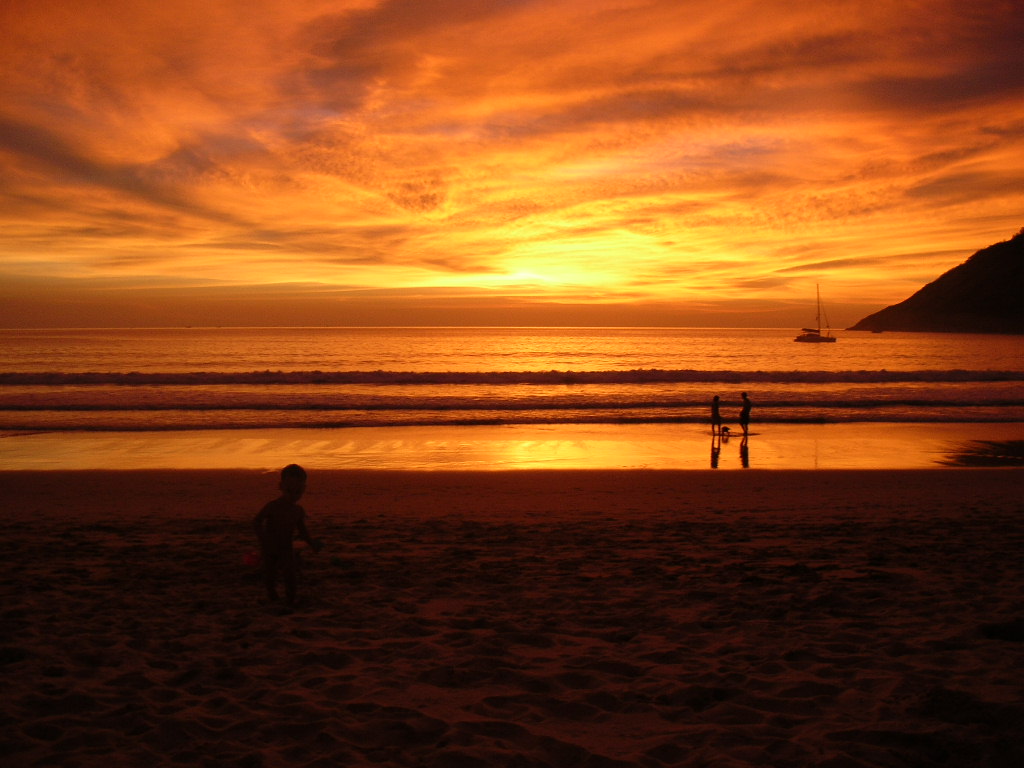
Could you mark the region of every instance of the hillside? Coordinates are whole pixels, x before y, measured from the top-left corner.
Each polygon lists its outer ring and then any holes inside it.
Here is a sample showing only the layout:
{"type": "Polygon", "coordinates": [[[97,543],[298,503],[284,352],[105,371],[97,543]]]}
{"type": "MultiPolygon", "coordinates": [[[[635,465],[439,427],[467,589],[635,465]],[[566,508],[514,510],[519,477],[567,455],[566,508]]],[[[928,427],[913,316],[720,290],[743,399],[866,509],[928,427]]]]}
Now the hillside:
{"type": "Polygon", "coordinates": [[[965,262],[950,270],[903,301],[863,318],[847,330],[988,333],[1024,334],[1024,228],[1009,240],[998,243],[978,251],[965,262]]]}

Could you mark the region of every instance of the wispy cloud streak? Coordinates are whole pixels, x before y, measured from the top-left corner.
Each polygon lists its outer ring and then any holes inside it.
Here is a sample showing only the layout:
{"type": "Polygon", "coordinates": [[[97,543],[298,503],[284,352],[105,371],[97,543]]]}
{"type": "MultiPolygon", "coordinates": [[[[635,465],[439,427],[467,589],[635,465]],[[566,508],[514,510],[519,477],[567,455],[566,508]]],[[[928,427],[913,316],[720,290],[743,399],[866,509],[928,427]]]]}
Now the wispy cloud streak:
{"type": "MultiPolygon", "coordinates": [[[[390,0],[143,3],[135,1],[58,3],[11,0],[0,19],[0,271],[27,280],[51,276],[138,281],[192,275],[222,287],[312,285],[386,291],[397,309],[402,296],[448,289],[522,311],[521,298],[575,305],[804,302],[814,281],[826,282],[835,301],[862,307],[896,301],[987,243],[1010,236],[1024,223],[1024,16],[1011,0],[847,1],[812,4],[742,0],[390,0]]],[[[354,320],[340,294],[335,322],[354,320]]]]}

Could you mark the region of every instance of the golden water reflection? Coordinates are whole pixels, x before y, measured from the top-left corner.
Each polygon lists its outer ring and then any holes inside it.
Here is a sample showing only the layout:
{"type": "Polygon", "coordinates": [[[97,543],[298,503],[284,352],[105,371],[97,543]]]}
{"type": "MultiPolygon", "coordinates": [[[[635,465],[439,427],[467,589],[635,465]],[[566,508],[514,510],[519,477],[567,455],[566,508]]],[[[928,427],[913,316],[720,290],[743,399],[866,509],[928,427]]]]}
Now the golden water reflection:
{"type": "MultiPolygon", "coordinates": [[[[498,470],[517,469],[709,469],[708,427],[701,425],[651,425],[579,425],[248,430],[140,433],[56,433],[9,435],[0,440],[0,465],[7,469],[96,469],[273,468],[297,461],[311,469],[498,470]]],[[[950,445],[975,440],[1022,442],[1024,424],[904,424],[762,425],[745,441],[738,435],[712,443],[710,466],[719,469],[855,469],[938,468],[949,465],[950,445]]]]}

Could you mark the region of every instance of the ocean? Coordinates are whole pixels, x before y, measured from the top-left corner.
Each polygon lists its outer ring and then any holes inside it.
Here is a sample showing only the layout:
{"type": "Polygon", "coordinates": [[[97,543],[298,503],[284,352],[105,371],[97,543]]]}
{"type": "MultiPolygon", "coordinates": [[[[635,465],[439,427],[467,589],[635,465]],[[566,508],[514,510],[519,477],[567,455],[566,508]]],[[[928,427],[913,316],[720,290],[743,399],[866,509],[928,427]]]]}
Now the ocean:
{"type": "Polygon", "coordinates": [[[726,423],[738,420],[740,393],[747,390],[754,404],[754,424],[920,423],[1024,423],[1024,348],[1018,336],[839,332],[835,345],[796,344],[792,329],[624,328],[176,328],[172,329],[3,330],[3,355],[0,361],[0,431],[6,435],[46,432],[160,431],[486,425],[707,424],[711,397],[719,394],[726,423]]]}

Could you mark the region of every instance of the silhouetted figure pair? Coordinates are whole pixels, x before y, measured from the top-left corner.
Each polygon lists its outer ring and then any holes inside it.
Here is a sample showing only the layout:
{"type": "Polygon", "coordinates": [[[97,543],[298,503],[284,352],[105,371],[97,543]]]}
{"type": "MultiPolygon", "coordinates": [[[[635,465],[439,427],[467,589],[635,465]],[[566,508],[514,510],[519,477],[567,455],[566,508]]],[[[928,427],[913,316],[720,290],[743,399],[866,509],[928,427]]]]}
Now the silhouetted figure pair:
{"type": "MultiPolygon", "coordinates": [[[[712,440],[711,453],[711,468],[718,468],[721,446],[722,442],[727,442],[730,435],[729,427],[723,426],[720,408],[720,396],[716,395],[712,398],[711,409],[712,440]]],[[[750,417],[752,405],[747,393],[741,393],[742,402],[739,419],[743,434],[740,450],[741,465],[745,468],[749,468],[749,451],[748,442],[750,417]]]]}
{"type": "MultiPolygon", "coordinates": [[[[711,409],[711,414],[712,434],[723,434],[728,428],[723,429],[720,408],[720,397],[716,395],[712,398],[711,409]]],[[[741,393],[742,403],[739,420],[744,435],[748,435],[752,404],[746,392],[741,393]]]]}

